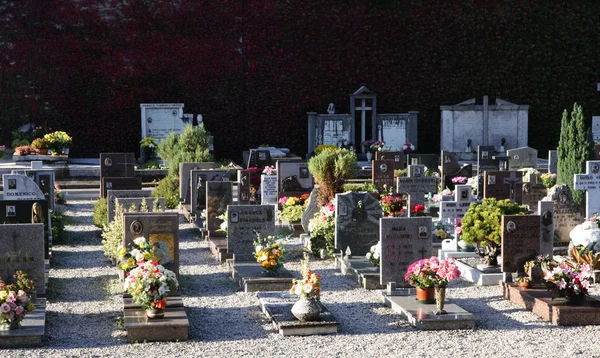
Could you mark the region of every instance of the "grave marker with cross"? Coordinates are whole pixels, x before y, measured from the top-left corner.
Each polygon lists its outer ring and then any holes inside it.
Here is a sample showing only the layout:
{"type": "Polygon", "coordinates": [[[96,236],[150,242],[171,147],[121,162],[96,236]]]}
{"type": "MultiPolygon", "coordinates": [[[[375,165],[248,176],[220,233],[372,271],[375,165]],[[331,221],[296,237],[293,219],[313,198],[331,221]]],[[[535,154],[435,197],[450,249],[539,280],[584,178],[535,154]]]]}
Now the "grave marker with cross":
{"type": "Polygon", "coordinates": [[[499,200],[508,199],[518,204],[522,204],[522,190],[523,184],[522,177],[522,173],[517,171],[486,171],[484,175],[484,198],[488,198],[492,197],[499,200]]]}
{"type": "Polygon", "coordinates": [[[586,174],[574,174],[574,190],[586,190],[586,217],[589,218],[596,212],[600,212],[600,161],[586,161],[586,174]]]}
{"type": "Polygon", "coordinates": [[[408,199],[407,204],[408,210],[408,215],[410,218],[410,208],[415,205],[424,204],[424,196],[426,193],[435,192],[437,185],[437,178],[435,177],[425,176],[425,166],[421,165],[409,165],[408,168],[409,177],[397,177],[396,193],[404,193],[408,194],[408,199]]]}

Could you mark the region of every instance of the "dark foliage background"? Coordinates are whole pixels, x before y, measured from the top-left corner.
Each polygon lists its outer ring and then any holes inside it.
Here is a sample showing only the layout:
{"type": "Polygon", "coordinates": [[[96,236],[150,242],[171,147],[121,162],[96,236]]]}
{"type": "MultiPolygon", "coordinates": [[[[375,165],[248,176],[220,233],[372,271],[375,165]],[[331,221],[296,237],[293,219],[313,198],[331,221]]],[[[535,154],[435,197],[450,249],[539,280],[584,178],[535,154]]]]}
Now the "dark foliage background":
{"type": "Polygon", "coordinates": [[[10,144],[10,131],[27,122],[67,131],[74,139],[73,156],[94,157],[103,151],[136,151],[141,136],[139,103],[184,102],[186,113],[202,113],[208,130],[216,136],[216,150],[220,155],[239,160],[243,149],[264,143],[289,147],[298,154],[306,153],[307,133],[306,111],[325,113],[328,102],[334,102],[338,113],[349,113],[349,95],[364,84],[378,95],[378,113],[420,112],[419,141],[422,153],[439,151],[439,106],[487,95],[530,106],[529,143],[543,154],[557,146],[562,111],[577,102],[583,106],[588,125],[592,114],[600,115],[600,103],[595,83],[600,81],[599,65],[600,1],[517,1],[350,1],[168,0],[92,1],[0,0],[0,144],[10,144]]]}

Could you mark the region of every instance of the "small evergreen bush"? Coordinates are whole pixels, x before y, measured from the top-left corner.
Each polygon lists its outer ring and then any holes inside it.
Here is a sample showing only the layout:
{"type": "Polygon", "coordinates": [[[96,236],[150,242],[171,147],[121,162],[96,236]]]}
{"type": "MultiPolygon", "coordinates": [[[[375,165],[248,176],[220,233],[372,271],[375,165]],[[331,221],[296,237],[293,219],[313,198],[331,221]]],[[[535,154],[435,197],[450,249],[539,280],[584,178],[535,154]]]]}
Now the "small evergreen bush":
{"type": "Polygon", "coordinates": [[[312,174],[315,181],[320,187],[318,201],[320,205],[324,205],[334,199],[335,194],[343,191],[343,184],[346,179],[351,178],[356,168],[356,164],[357,160],[355,152],[342,148],[326,149],[317,155],[311,158],[308,163],[309,170],[312,174]]]}
{"type": "Polygon", "coordinates": [[[179,204],[179,179],[176,175],[169,173],[165,178],[161,179],[152,194],[153,197],[165,197],[165,204],[166,208],[173,209],[177,208],[179,204]]]}
{"type": "Polygon", "coordinates": [[[108,224],[108,215],[107,198],[100,198],[95,202],[93,209],[93,224],[97,227],[102,228],[103,226],[108,224]]]}

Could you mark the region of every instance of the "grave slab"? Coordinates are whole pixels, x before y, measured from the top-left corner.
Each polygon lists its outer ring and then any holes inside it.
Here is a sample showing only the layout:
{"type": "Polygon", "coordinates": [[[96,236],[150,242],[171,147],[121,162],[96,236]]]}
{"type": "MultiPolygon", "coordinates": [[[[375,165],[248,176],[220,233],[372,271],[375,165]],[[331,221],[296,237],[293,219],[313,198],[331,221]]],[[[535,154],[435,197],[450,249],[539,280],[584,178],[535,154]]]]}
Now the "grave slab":
{"type": "Polygon", "coordinates": [[[261,265],[256,262],[248,261],[237,261],[233,259],[226,261],[232,277],[235,282],[246,292],[269,291],[289,291],[293,284],[294,276],[284,268],[281,268],[277,274],[265,273],[261,265]]]}
{"type": "Polygon", "coordinates": [[[163,342],[186,341],[188,338],[189,321],[183,307],[166,308],[164,318],[160,319],[148,319],[145,310],[138,308],[129,308],[124,310],[124,325],[127,332],[127,341],[130,343],[155,342],[163,342]]]}
{"type": "Polygon", "coordinates": [[[294,335],[301,336],[331,334],[336,334],[338,331],[339,324],[331,312],[328,311],[323,304],[319,303],[321,307],[321,313],[319,319],[315,321],[305,322],[297,320],[291,312],[291,308],[298,299],[297,295],[292,295],[285,293],[261,293],[256,294],[259,300],[259,304],[263,312],[272,322],[275,327],[282,336],[289,336],[294,335]]]}
{"type": "Polygon", "coordinates": [[[335,259],[336,269],[340,270],[342,274],[352,278],[353,280],[357,282],[359,286],[367,290],[374,290],[386,287],[380,283],[380,269],[364,257],[343,258],[340,254],[334,256],[335,259]]]}
{"type": "Polygon", "coordinates": [[[454,303],[450,303],[447,298],[443,309],[448,313],[443,315],[435,315],[436,304],[424,304],[417,302],[416,296],[384,296],[384,304],[403,316],[408,320],[410,324],[421,330],[440,330],[473,329],[475,326],[475,316],[454,303]]]}
{"type": "Polygon", "coordinates": [[[584,305],[580,306],[567,306],[565,298],[557,298],[553,300],[550,292],[545,287],[539,286],[539,288],[526,289],[519,287],[513,283],[506,283],[499,281],[504,298],[519,306],[527,309],[538,315],[543,319],[549,321],[554,325],[563,326],[600,325],[600,301],[590,297],[588,297],[584,305]]]}
{"type": "Polygon", "coordinates": [[[460,271],[463,278],[478,285],[485,286],[493,285],[497,284],[498,280],[501,280],[503,275],[501,272],[493,273],[486,273],[481,271],[476,268],[457,260],[456,264],[460,271]]]}
{"type": "Polygon", "coordinates": [[[209,234],[209,240],[208,242],[209,248],[212,254],[219,262],[224,263],[228,259],[232,258],[232,255],[229,255],[227,251],[227,239],[220,237],[211,237],[209,234]]]}
{"type": "MultiPolygon", "coordinates": [[[[183,303],[182,298],[180,294],[172,294],[167,297],[166,300],[167,309],[175,307],[183,307],[183,303]]],[[[128,294],[123,294],[123,309],[142,308],[134,302],[132,297],[128,294]]]]}
{"type": "Polygon", "coordinates": [[[41,346],[45,331],[46,305],[46,298],[39,298],[33,302],[36,308],[33,312],[27,314],[21,324],[21,328],[14,330],[0,331],[0,348],[4,349],[21,348],[28,348],[41,346]]]}

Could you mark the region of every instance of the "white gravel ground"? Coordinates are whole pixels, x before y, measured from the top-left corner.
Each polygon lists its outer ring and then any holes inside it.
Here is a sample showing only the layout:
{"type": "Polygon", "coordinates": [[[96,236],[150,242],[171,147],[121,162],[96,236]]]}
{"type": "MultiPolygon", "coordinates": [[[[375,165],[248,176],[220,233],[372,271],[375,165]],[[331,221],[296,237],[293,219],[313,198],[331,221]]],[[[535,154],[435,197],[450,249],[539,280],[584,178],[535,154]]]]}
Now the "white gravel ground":
{"type": "MultiPolygon", "coordinates": [[[[182,221],[180,228],[181,287],[186,311],[190,322],[188,342],[126,344],[126,333],[120,324],[122,315],[117,270],[104,260],[100,239],[100,230],[91,225],[93,201],[72,201],[63,208],[70,220],[68,241],[53,248],[53,259],[49,282],[45,340],[42,348],[0,351],[2,357],[68,356],[151,357],[232,357],[249,356],[272,357],[508,357],[543,357],[600,356],[599,330],[597,326],[567,327],[554,327],[537,316],[502,299],[499,286],[479,287],[462,280],[451,283],[447,297],[477,317],[477,328],[473,330],[443,331],[417,331],[397,314],[380,303],[378,293],[359,288],[336,270],[333,261],[313,261],[312,267],[323,276],[322,301],[341,323],[340,334],[327,336],[281,337],[259,309],[255,294],[240,292],[228,275],[226,268],[212,257],[205,243],[199,240],[196,229],[182,221]]],[[[287,269],[299,271],[299,261],[285,263],[287,269]]],[[[598,298],[600,289],[593,286],[591,293],[598,298]]]]}

